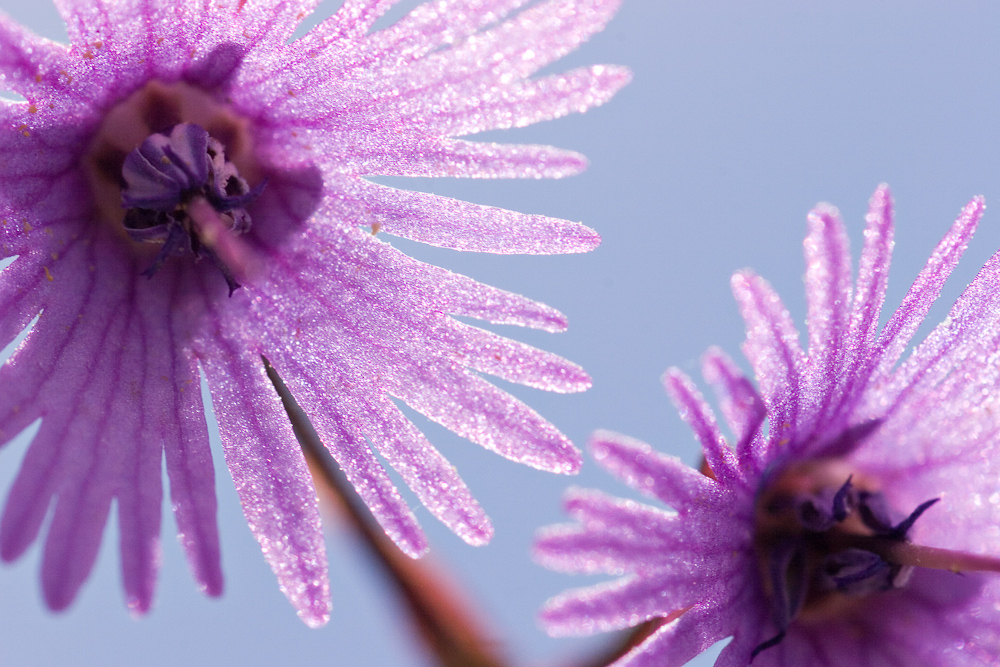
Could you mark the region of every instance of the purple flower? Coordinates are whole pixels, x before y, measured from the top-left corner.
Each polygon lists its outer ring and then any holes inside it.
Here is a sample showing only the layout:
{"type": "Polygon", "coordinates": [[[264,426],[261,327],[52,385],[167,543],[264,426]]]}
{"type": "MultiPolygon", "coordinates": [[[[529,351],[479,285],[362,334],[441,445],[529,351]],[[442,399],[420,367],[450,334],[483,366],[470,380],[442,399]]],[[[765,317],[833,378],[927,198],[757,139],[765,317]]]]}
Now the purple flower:
{"type": "Polygon", "coordinates": [[[402,413],[400,402],[491,451],[541,469],[568,474],[578,469],[579,453],[563,435],[529,408],[480,377],[480,372],[549,391],[578,392],[590,384],[582,369],[555,356],[460,322],[453,315],[556,331],[566,327],[564,316],[546,306],[410,259],[376,236],[379,231],[444,247],[498,253],[565,253],[591,250],[600,239],[581,224],[506,211],[378,185],[366,175],[551,178],[577,173],[586,165],[581,155],[552,148],[475,143],[454,137],[550,119],[603,103],[629,80],[626,69],[599,66],[530,78],[606,25],[618,0],[549,0],[522,10],[523,0],[446,0],[424,4],[392,26],[372,33],[373,23],[395,3],[387,0],[350,0],[302,39],[288,41],[319,0],[63,0],[57,4],[68,26],[71,46],[51,43],[0,17],[0,76],[25,101],[0,106],[0,257],[17,257],[0,273],[0,341],[10,341],[37,317],[34,328],[0,372],[0,443],[42,419],[0,518],[0,556],[8,562],[22,555],[50,515],[40,571],[45,599],[53,610],[68,606],[92,567],[112,502],[116,502],[127,603],[140,614],[150,608],[158,561],[164,458],[181,539],[198,583],[212,596],[222,592],[213,474],[199,375],[207,379],[227,461],[249,524],[283,589],[308,625],[325,623],[330,608],[326,562],[315,491],[288,419],[261,359],[269,360],[308,414],[327,447],[389,535],[411,556],[427,550],[425,536],[376,455],[388,462],[436,517],[472,545],[490,540],[491,524],[453,468],[402,413]]]}
{"type": "Polygon", "coordinates": [[[822,204],[810,214],[807,241],[808,353],[788,313],[767,283],[749,271],[735,274],[732,285],[748,328],[744,351],[758,379],[757,389],[721,351],[713,349],[704,357],[704,378],[715,390],[733,440],[727,440],[695,385],[676,368],[664,375],[667,390],[704,449],[703,474],[637,441],[611,433],[597,433],[590,448],[599,463],[630,486],[673,507],[673,512],[587,490],[570,490],[566,506],[580,524],[546,528],[535,548],[540,563],[564,571],[623,575],[616,581],[563,594],[547,602],[541,618],[551,635],[582,634],[620,629],[662,617],[660,628],[615,665],[674,667],[731,636],[715,665],[741,666],[974,665],[995,665],[1000,647],[1000,578],[994,575],[1000,564],[1000,489],[997,465],[1000,441],[1000,252],[989,261],[940,325],[900,363],[901,357],[972,236],[984,207],[979,197],[968,204],[926,264],[893,316],[879,329],[893,239],[890,195],[884,186],[872,197],[857,283],[852,291],[849,245],[836,209],[822,204]]]}

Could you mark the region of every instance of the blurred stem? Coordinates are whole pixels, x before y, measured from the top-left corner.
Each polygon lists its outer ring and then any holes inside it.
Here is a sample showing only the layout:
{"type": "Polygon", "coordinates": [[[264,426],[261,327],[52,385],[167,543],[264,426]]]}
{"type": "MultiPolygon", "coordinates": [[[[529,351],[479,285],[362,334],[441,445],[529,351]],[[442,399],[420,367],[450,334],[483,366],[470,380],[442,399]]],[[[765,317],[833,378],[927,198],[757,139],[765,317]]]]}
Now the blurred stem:
{"type": "Polygon", "coordinates": [[[268,360],[262,357],[267,374],[279,394],[310,468],[318,491],[342,509],[342,513],[360,536],[383,573],[399,593],[423,641],[442,667],[506,667],[506,662],[498,656],[495,643],[490,640],[477,621],[478,617],[458,593],[455,586],[438,571],[424,562],[411,559],[400,551],[377,523],[321,440],[305,414],[268,360]]]}
{"type": "Polygon", "coordinates": [[[685,610],[681,610],[673,613],[664,618],[652,619],[618,635],[622,638],[606,650],[590,659],[574,664],[573,667],[607,667],[624,656],[654,633],[661,627],[679,617],[685,610]]]}

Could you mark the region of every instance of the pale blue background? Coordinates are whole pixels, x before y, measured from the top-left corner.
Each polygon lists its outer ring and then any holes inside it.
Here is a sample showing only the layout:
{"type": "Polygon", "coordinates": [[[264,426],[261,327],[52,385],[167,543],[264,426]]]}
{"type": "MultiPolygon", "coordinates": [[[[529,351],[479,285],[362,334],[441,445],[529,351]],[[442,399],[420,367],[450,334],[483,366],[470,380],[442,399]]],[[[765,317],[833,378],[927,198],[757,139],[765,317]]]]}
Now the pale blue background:
{"type": "MultiPolygon", "coordinates": [[[[636,79],[615,101],[591,113],[491,137],[552,144],[580,150],[593,161],[587,174],[558,182],[418,182],[411,186],[489,204],[586,221],[604,236],[603,246],[591,255],[541,258],[484,257],[405,246],[420,257],[557,306],[570,316],[570,332],[556,336],[513,330],[509,334],[572,358],[592,372],[595,387],[583,395],[563,396],[513,389],[582,445],[595,427],[613,428],[696,462],[696,445],[662,393],[658,377],[671,363],[696,374],[699,354],[714,343],[737,355],[743,329],[727,287],[731,271],[750,265],[772,280],[799,321],[804,313],[801,247],[806,212],[820,199],[840,205],[858,247],[867,199],[879,182],[889,181],[897,200],[897,242],[888,303],[894,307],[935,243],[970,196],[984,194],[989,205],[1000,201],[1000,5],[994,1],[968,2],[777,2],[628,0],[608,30],[555,68],[602,62],[630,65],[636,79]]],[[[70,611],[55,617],[43,608],[37,580],[38,546],[13,566],[0,567],[0,665],[426,665],[393,601],[350,537],[332,529],[329,534],[335,612],[328,627],[311,631],[299,622],[279,591],[243,521],[227,472],[217,465],[227,592],[222,600],[207,600],[195,592],[165,508],[164,563],[156,606],[147,619],[132,621],[121,600],[115,529],[109,528],[95,573],[70,611]]],[[[421,424],[460,470],[496,524],[496,539],[485,549],[467,547],[420,510],[433,546],[432,558],[454,572],[496,624],[496,632],[517,665],[560,664],[605,640],[549,639],[535,627],[533,615],[544,598],[586,579],[553,574],[533,564],[527,554],[534,528],[562,519],[558,498],[569,482],[630,493],[589,461],[576,480],[547,475],[501,460],[432,425],[421,424]]],[[[992,209],[945,296],[952,300],[1000,242],[1000,217],[992,209]]],[[[43,1],[0,0],[7,12],[49,37],[65,36],[54,10],[43,1]]],[[[7,488],[27,444],[19,441],[0,453],[0,487],[7,488]]]]}

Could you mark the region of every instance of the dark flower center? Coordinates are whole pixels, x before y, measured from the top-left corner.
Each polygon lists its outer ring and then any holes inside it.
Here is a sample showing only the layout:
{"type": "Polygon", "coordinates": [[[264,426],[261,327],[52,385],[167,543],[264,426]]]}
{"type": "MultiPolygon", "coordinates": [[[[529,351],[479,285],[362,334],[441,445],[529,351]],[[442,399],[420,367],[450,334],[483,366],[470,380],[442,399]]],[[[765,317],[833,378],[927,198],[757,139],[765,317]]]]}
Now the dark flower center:
{"type": "Polygon", "coordinates": [[[122,225],[132,241],[163,244],[152,263],[142,274],[152,277],[170,256],[192,254],[197,258],[207,256],[216,264],[226,279],[231,294],[240,286],[235,276],[238,269],[239,255],[230,248],[231,239],[250,230],[251,219],[244,207],[262,191],[265,181],[252,189],[240,175],[235,165],[227,160],[223,145],[197,124],[181,123],[173,127],[170,133],[154,133],[147,137],[139,147],[126,156],[122,169],[122,205],[126,212],[122,225]]]}
{"type": "Polygon", "coordinates": [[[778,633],[755,648],[751,657],[782,642],[792,621],[804,618],[820,619],[842,613],[846,605],[867,596],[905,586],[915,566],[962,571],[983,570],[1000,571],[1000,561],[993,558],[915,545],[909,541],[908,534],[915,523],[939,498],[923,502],[902,519],[895,522],[885,497],[872,481],[850,471],[838,460],[808,462],[783,472],[759,496],[756,508],[755,542],[764,589],[770,598],[772,619],[778,633]]]}
{"type": "Polygon", "coordinates": [[[243,51],[233,43],[219,47],[186,70],[181,81],[150,80],[104,112],[79,165],[90,189],[90,221],[106,241],[117,245],[132,272],[156,279],[163,285],[180,285],[181,295],[191,288],[204,295],[201,282],[172,280],[175,272],[208,276],[212,294],[221,287],[217,271],[225,278],[231,297],[240,284],[262,277],[268,253],[284,244],[314,214],[324,194],[323,178],[316,167],[303,162],[277,167],[265,160],[271,135],[256,132],[252,121],[236,110],[228,94],[231,78],[239,67],[243,51]]]}

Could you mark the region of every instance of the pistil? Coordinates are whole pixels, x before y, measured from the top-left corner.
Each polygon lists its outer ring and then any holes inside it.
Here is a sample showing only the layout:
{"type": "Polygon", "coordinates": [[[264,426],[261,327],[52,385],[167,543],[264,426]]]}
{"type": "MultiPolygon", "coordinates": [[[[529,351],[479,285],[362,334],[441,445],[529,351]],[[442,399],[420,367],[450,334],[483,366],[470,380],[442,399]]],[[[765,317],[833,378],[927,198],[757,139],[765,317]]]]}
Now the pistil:
{"type": "Polygon", "coordinates": [[[986,572],[1000,573],[1000,558],[979,554],[974,554],[953,550],[920,545],[905,541],[892,540],[877,536],[855,536],[842,537],[844,544],[874,553],[884,560],[899,565],[951,571],[955,573],[986,572]]]}

